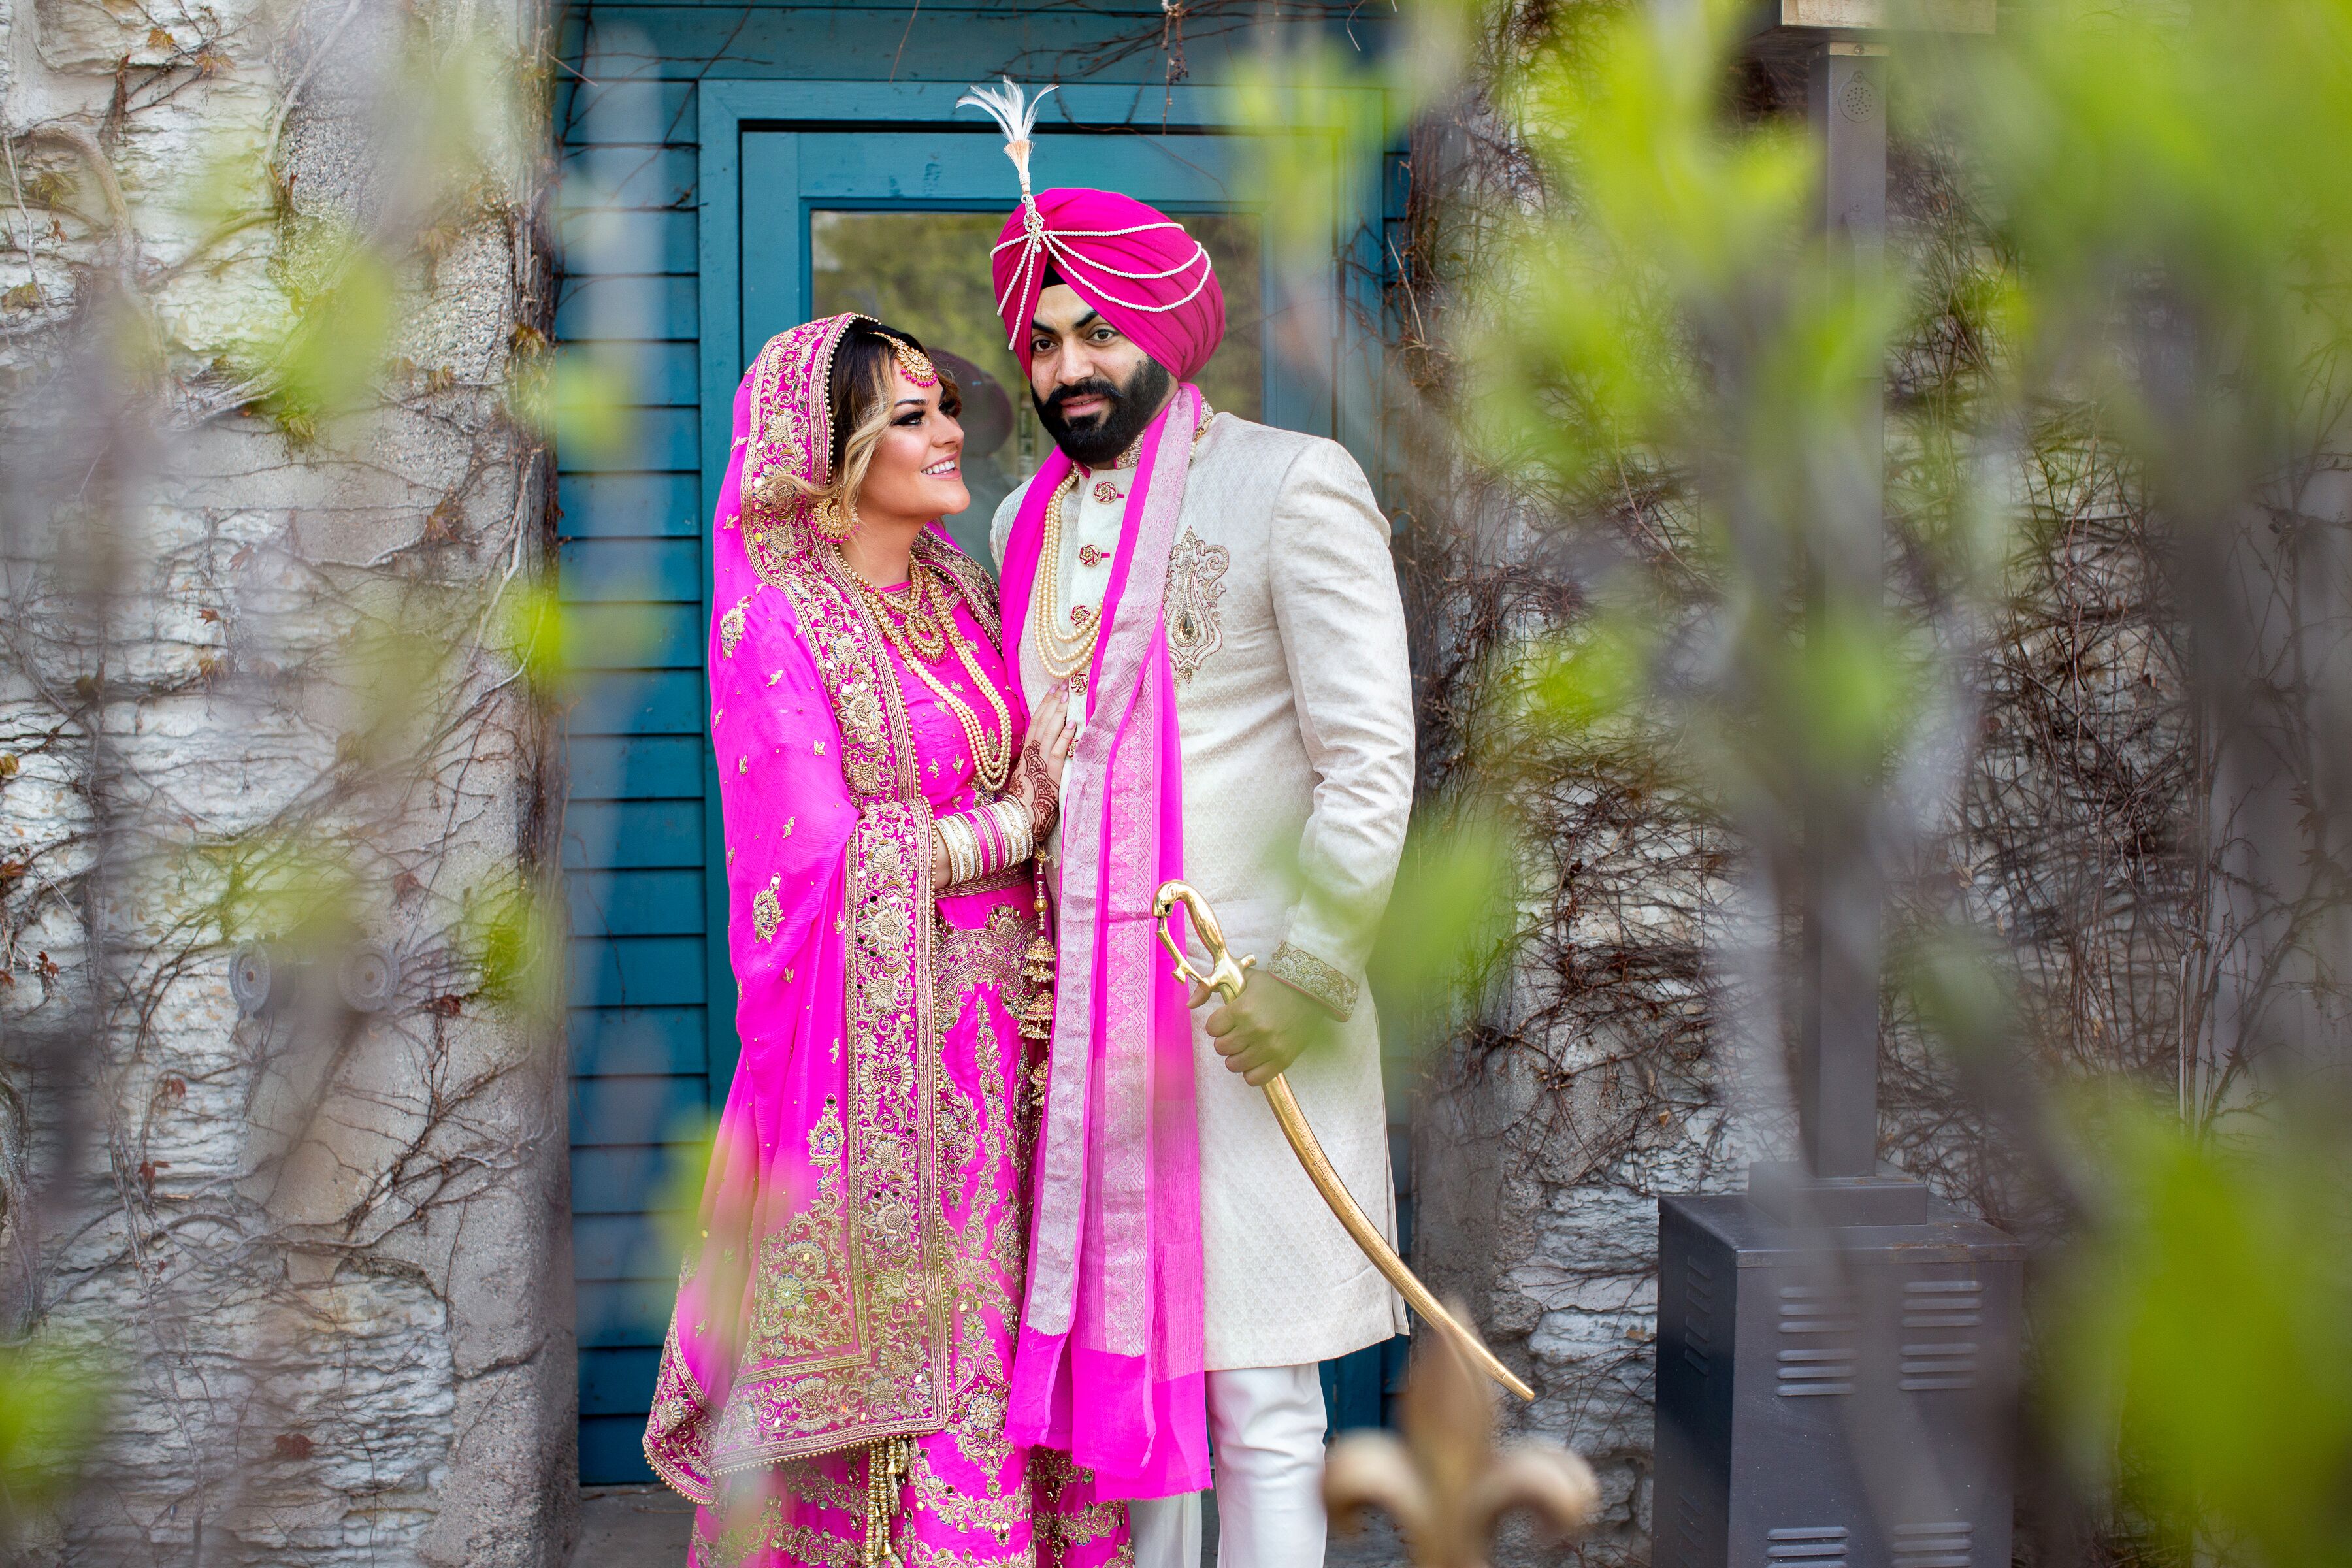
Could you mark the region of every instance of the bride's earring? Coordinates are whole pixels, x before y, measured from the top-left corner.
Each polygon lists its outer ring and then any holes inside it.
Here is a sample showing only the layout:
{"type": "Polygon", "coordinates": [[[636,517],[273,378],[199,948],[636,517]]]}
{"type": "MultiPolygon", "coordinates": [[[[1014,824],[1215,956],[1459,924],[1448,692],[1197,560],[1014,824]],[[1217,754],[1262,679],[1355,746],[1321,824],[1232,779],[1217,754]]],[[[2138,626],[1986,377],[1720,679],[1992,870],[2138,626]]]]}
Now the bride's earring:
{"type": "Polygon", "coordinates": [[[813,524],[817,532],[828,539],[837,541],[844,539],[856,528],[858,521],[854,500],[835,493],[821,500],[814,510],[813,524]]]}

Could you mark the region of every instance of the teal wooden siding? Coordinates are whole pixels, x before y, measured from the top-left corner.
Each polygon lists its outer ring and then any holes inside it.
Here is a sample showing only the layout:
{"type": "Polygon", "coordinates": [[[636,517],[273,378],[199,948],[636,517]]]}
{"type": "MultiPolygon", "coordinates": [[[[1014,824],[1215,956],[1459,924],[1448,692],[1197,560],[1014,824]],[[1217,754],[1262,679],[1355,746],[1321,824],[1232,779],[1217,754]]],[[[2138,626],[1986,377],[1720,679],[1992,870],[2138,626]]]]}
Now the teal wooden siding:
{"type": "Polygon", "coordinates": [[[685,85],[611,94],[560,94],[564,167],[557,217],[567,265],[555,318],[558,339],[617,369],[627,389],[626,438],[606,450],[569,443],[559,451],[560,584],[582,674],[569,727],[570,790],[565,840],[571,938],[572,1174],[583,1480],[595,1482],[650,1479],[638,1444],[676,1280],[677,1245],[658,1216],[664,1196],[689,1187],[701,1155],[695,1141],[711,1104],[706,873],[703,569],[697,310],[690,142],[668,142],[691,99],[685,85]]]}
{"type": "MultiPolygon", "coordinates": [[[[592,1484],[649,1480],[638,1446],[677,1274],[677,1234],[659,1217],[666,1196],[690,1195],[698,1177],[698,1138],[733,1070],[732,993],[723,941],[712,941],[722,910],[703,678],[709,509],[743,345],[724,344],[728,371],[712,374],[715,336],[738,339],[771,309],[797,321],[798,301],[758,301],[761,279],[739,272],[746,254],[783,243],[797,252],[799,209],[756,186],[727,151],[722,200],[745,232],[709,278],[703,82],[808,81],[806,102],[785,96],[777,121],[822,121],[836,134],[889,122],[872,91],[843,99],[843,83],[905,84],[908,100],[1006,71],[1032,82],[1072,76],[1097,45],[1160,29],[1160,6],[1118,0],[1104,7],[1013,5],[775,6],[687,4],[573,7],[561,18],[556,107],[562,182],[556,216],[563,267],[556,336],[622,373],[630,390],[626,438],[604,449],[558,454],[562,591],[583,666],[569,728],[571,789],[564,847],[572,923],[570,981],[573,1237],[579,1331],[582,1481],[592,1484]]],[[[1326,1369],[1336,1426],[1378,1422],[1399,1362],[1378,1349],[1326,1369]]],[[[1145,47],[1084,79],[1120,87],[1116,112],[1090,109],[1088,118],[1154,129],[1163,105],[1161,56],[1145,47]]],[[[1337,428],[1379,474],[1371,375],[1342,366],[1337,428]]],[[[1237,28],[1187,37],[1192,85],[1222,80],[1237,28]]],[[[1328,29],[1341,45],[1378,46],[1384,21],[1373,16],[1328,29]]],[[[1359,243],[1359,272],[1377,279],[1382,248],[1377,213],[1359,243]]],[[[973,176],[1001,183],[1002,156],[975,138],[973,176]]],[[[920,195],[972,205],[968,192],[930,187],[920,195]]],[[[1102,179],[1090,170],[1063,170],[1055,182],[1102,179]]],[[[905,118],[937,122],[935,106],[905,118]]]]}

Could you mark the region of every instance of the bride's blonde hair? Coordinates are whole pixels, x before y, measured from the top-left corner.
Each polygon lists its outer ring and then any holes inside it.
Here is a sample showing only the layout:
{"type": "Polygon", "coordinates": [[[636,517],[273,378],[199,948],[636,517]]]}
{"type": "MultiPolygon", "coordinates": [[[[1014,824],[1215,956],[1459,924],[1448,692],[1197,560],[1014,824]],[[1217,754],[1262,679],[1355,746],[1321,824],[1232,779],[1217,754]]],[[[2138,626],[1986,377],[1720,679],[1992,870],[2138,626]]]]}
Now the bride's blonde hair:
{"type": "MultiPolygon", "coordinates": [[[[815,528],[832,538],[845,537],[856,523],[856,502],[893,411],[897,354],[899,344],[922,353],[921,340],[899,329],[861,319],[850,323],[837,346],[830,372],[827,392],[833,443],[830,483],[818,487],[786,474],[793,489],[812,500],[815,528]]],[[[940,406],[951,416],[961,412],[961,390],[951,375],[940,368],[940,406]]]]}

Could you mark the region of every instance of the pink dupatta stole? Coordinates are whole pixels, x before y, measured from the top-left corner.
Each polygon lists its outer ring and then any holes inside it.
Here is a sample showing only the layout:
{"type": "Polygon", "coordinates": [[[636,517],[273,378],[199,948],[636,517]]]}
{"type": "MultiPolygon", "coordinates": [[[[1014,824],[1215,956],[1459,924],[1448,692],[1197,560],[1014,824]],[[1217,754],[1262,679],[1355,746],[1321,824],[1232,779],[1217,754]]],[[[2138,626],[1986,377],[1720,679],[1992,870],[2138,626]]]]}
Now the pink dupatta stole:
{"type": "MultiPolygon", "coordinates": [[[[1146,1498],[1198,1490],[1210,1479],[1204,1392],[1204,1310],[1192,1026],[1187,998],[1157,942],[1150,903],[1159,882],[1182,875],[1181,753],[1162,598],[1202,396],[1188,383],[1147,432],[1105,598],[1085,727],[1065,783],[1056,1000],[1046,1102],[1037,1144],[1027,1298],[1013,1365],[1007,1432],[1013,1441],[1063,1448],[1095,1475],[1098,1496],[1146,1498]]],[[[1057,449],[1033,479],[1007,541],[1003,576],[1006,663],[1017,670],[1035,574],[1059,566],[1041,559],[1045,505],[1072,465],[1057,449]]]]}
{"type": "MultiPolygon", "coordinates": [[[[745,377],[734,405],[735,447],[721,494],[709,664],[722,790],[740,1063],[713,1148],[698,1228],[662,1356],[645,1449],[656,1473],[682,1494],[708,1505],[726,1474],[942,1427],[950,1417],[954,1274],[941,1226],[940,1037],[934,987],[931,817],[887,647],[835,550],[806,526],[806,503],[771,476],[777,468],[815,481],[829,454],[825,384],[848,316],[807,323],[771,341],[745,377]]],[[[926,535],[918,551],[958,583],[992,637],[988,585],[953,548],[926,535]]]]}

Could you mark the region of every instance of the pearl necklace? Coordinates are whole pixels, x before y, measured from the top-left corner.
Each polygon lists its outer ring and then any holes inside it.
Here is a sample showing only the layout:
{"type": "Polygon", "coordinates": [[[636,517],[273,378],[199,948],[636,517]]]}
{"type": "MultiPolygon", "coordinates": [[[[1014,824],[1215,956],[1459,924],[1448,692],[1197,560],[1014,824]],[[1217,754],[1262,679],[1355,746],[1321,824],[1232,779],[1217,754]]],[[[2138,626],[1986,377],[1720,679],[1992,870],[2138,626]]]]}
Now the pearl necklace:
{"type": "MultiPolygon", "coordinates": [[[[1076,605],[1066,617],[1077,630],[1072,637],[1063,635],[1059,584],[1064,504],[1079,479],[1075,464],[1056,487],[1045,508],[1031,617],[1034,647],[1049,679],[1064,684],[1083,717],[1087,675],[1101,631],[1101,614],[1092,606],[1076,605]]],[[[1195,452],[1215,414],[1204,402],[1192,433],[1192,449],[1195,452]]],[[[1129,450],[1139,458],[1141,437],[1129,450]]]]}
{"type": "Polygon", "coordinates": [[[1035,631],[1034,641],[1040,661],[1049,679],[1066,685],[1073,700],[1084,698],[1086,673],[1100,632],[1099,614],[1085,615],[1076,636],[1066,637],[1062,633],[1058,580],[1060,571],[1063,507],[1078,477],[1075,467],[1063,479],[1046,505],[1041,544],[1038,602],[1031,616],[1035,631]]]}

